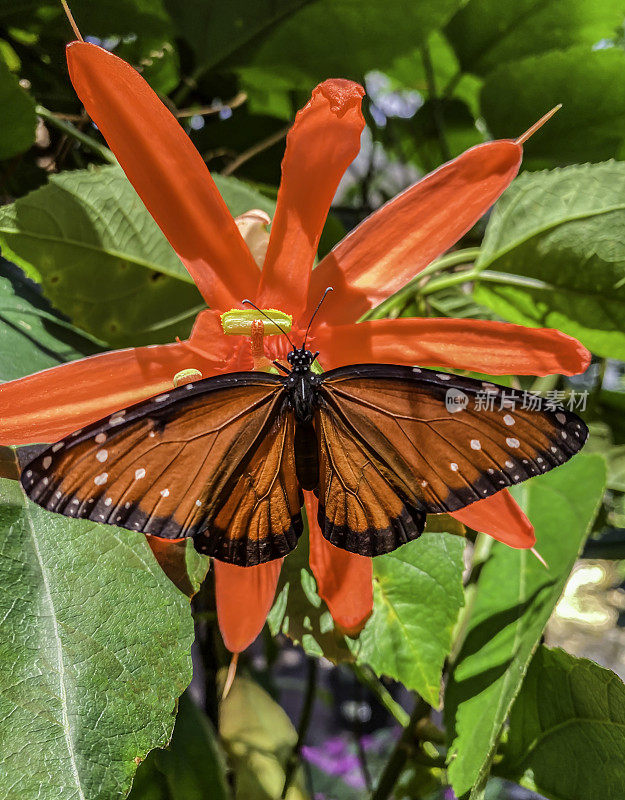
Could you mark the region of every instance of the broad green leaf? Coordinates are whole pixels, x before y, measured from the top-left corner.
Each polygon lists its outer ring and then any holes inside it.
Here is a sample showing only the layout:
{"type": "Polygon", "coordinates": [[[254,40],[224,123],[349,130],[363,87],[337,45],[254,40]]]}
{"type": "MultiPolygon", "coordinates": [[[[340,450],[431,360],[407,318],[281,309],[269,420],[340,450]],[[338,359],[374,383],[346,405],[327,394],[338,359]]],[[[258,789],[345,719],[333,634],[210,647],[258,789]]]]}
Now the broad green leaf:
{"type": "Polygon", "coordinates": [[[561,102],[562,108],[525,146],[524,166],[543,167],[578,162],[599,161],[615,157],[622,158],[625,135],[625,94],[620,90],[625,80],[625,51],[619,48],[593,50],[589,47],[574,47],[564,51],[555,51],[502,65],[487,76],[481,92],[482,113],[494,138],[517,137],[546,112],[561,102]]]}
{"type": "Polygon", "coordinates": [[[193,49],[197,62],[205,69],[218,63],[256,37],[263,37],[266,31],[272,30],[281,21],[312,0],[232,0],[226,3],[207,3],[200,0],[187,0],[183,3],[172,0],[164,0],[166,6],[179,31],[193,49]]]}
{"type": "Polygon", "coordinates": [[[400,548],[392,553],[374,559],[374,611],[357,640],[350,644],[358,662],[367,664],[379,675],[386,675],[404,684],[407,688],[415,690],[432,705],[438,706],[443,663],[451,648],[452,630],[464,600],[462,582],[464,539],[448,533],[425,533],[419,539],[400,548]]]}
{"type": "Polygon", "coordinates": [[[485,74],[502,63],[551,50],[562,50],[574,45],[593,45],[602,40],[613,36],[625,17],[625,6],[621,0],[577,0],[572,4],[554,0],[517,0],[513,3],[502,3],[497,0],[470,0],[452,19],[445,31],[453,45],[463,68],[467,71],[485,74]]]}
{"type": "Polygon", "coordinates": [[[477,264],[478,268],[504,273],[478,282],[474,293],[475,299],[508,320],[518,323],[556,328],[578,338],[590,349],[600,355],[625,359],[625,164],[617,161],[593,165],[578,165],[548,172],[521,175],[501,198],[490,219],[477,264]],[[512,276],[508,285],[505,277],[512,276]]]}
{"type": "Polygon", "coordinates": [[[191,679],[190,647],[193,640],[193,626],[188,599],[171,584],[155,561],[142,535],[48,513],[26,500],[17,482],[0,481],[0,618],[4,619],[0,654],[0,787],[11,787],[10,798],[101,800],[126,796],[138,763],[152,748],[168,744],[173,727],[176,701],[191,679]]]}
{"type": "MultiPolygon", "coordinates": [[[[97,342],[55,315],[42,298],[37,295],[31,285],[17,274],[17,270],[12,270],[9,277],[0,277],[0,381],[12,380],[37,371],[98,352],[100,348],[97,342]]],[[[8,265],[3,266],[0,259],[0,269],[6,268],[8,273],[8,265]]]]}
{"type": "Polygon", "coordinates": [[[552,650],[543,646],[535,653],[522,689],[512,709],[509,734],[503,762],[498,766],[497,772],[555,800],[591,800],[620,797],[625,783],[625,686],[616,674],[587,659],[577,658],[561,650],[552,650]]]}
{"type": "MultiPolygon", "coordinates": [[[[281,796],[285,776],[284,769],[297,739],[297,734],[286,712],[273,700],[269,694],[251,679],[239,676],[235,680],[229,693],[220,706],[219,732],[234,770],[235,800],[278,800],[281,796]]],[[[303,788],[302,774],[297,774],[286,795],[287,800],[305,800],[309,797],[303,788]]]]}
{"type": "Polygon", "coordinates": [[[0,55],[0,109],[2,109],[0,127],[0,161],[10,158],[29,149],[34,142],[36,125],[35,102],[26,91],[20,87],[18,78],[12,74],[0,55]]]}
{"type": "Polygon", "coordinates": [[[231,796],[225,776],[226,768],[224,756],[210,720],[198,709],[186,692],[180,699],[173,735],[169,746],[164,750],[153,750],[138,768],[128,800],[216,800],[228,800],[231,796]]]}
{"type": "Polygon", "coordinates": [[[473,789],[472,797],[478,794],[484,782],[505,720],[520,688],[532,655],[590,528],[603,494],[605,483],[605,463],[601,456],[579,454],[574,460],[551,472],[519,486],[515,494],[535,527],[538,549],[549,565],[548,571],[528,550],[516,550],[496,542],[478,579],[477,591],[464,642],[446,691],[445,708],[450,741],[449,776],[456,795],[461,796],[473,789]]]}
{"type": "Polygon", "coordinates": [[[309,566],[309,542],[307,529],[300,539],[297,547],[284,561],[276,593],[276,599],[266,621],[273,636],[282,633],[301,646],[310,655],[316,657],[322,656],[335,663],[352,659],[344,636],[336,629],[331,614],[317,592],[316,582],[309,566]]]}
{"type": "MultiPolygon", "coordinates": [[[[164,342],[188,335],[195,316],[205,304],[185,269],[120,169],[115,166],[84,171],[67,172],[51,177],[49,184],[0,209],[0,249],[40,283],[47,298],[84,330],[115,346],[164,342]]],[[[255,207],[273,210],[273,204],[234,178],[218,179],[219,189],[235,215],[255,207]]]]}
{"type": "Polygon", "coordinates": [[[407,10],[404,0],[388,0],[384,3],[363,3],[358,0],[318,0],[307,5],[277,25],[256,42],[253,52],[245,52],[241,65],[264,71],[269,78],[276,74],[295,87],[309,91],[319,81],[333,76],[361,80],[368,70],[389,68],[400,55],[409,53],[433,31],[445,23],[460,4],[458,0],[424,0],[411,6],[409,14],[411,24],[407,24],[407,10]]]}

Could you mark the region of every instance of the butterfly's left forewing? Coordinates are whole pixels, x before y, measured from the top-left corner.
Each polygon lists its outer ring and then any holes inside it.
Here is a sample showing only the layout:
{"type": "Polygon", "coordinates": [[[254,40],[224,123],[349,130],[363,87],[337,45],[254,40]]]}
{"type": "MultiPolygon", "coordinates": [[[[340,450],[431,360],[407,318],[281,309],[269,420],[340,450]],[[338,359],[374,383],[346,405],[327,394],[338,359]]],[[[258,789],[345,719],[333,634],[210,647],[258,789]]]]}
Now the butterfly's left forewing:
{"type": "Polygon", "coordinates": [[[294,547],[301,525],[299,499],[295,470],[281,452],[292,433],[292,421],[284,408],[284,394],[278,378],[260,373],[239,373],[188,384],[114,414],[70,435],[43,452],[23,469],[21,482],[30,498],[45,508],[70,517],[85,518],[167,538],[194,537],[198,549],[242,565],[278,557],[294,547]],[[241,486],[248,488],[247,504],[233,509],[226,529],[223,524],[229,501],[242,495],[241,486]],[[256,530],[266,536],[262,546],[257,542],[248,547],[228,544],[252,538],[256,530]],[[260,525],[270,514],[273,526],[260,525]],[[283,487],[280,493],[268,489],[276,485],[283,487]]]}
{"type": "MultiPolygon", "coordinates": [[[[374,471],[385,479],[403,509],[416,509],[415,528],[423,530],[423,513],[453,512],[515,484],[560,465],[581,449],[587,437],[587,428],[581,419],[566,409],[534,402],[523,393],[489,383],[423,369],[388,365],[356,365],[325,372],[321,392],[320,473],[331,475],[320,488],[320,524],[328,539],[336,528],[336,520],[344,518],[348,531],[342,538],[353,542],[349,549],[368,554],[372,532],[365,530],[358,516],[353,489],[343,476],[347,468],[332,455],[332,446],[323,444],[331,439],[322,432],[330,426],[343,431],[343,438],[362,453],[363,475],[374,471]],[[336,501],[331,505],[321,499],[329,486],[335,485],[336,501]]],[[[378,552],[384,552],[385,542],[393,550],[393,538],[388,529],[377,531],[378,552]]]]}

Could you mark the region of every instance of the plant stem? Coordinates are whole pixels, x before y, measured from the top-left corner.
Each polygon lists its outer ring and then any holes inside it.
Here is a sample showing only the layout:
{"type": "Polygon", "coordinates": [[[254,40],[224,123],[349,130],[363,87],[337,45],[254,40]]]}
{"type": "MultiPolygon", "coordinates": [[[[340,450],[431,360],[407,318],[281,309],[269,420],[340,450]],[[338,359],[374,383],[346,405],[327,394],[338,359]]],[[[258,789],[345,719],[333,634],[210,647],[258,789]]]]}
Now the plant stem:
{"type": "Polygon", "coordinates": [[[118,164],[117,160],[114,155],[109,149],[78,129],[78,128],[69,122],[60,118],[43,106],[37,104],[36,109],[37,115],[62,132],[67,136],[79,142],[84,146],[100,156],[104,160],[111,164],[118,164]]]}
{"type": "Polygon", "coordinates": [[[371,800],[386,800],[391,797],[394,788],[405,766],[407,760],[415,746],[415,741],[418,737],[417,729],[420,723],[429,717],[431,709],[428,703],[418,695],[416,705],[410,717],[408,724],[404,729],[381,775],[376,788],[371,796],[371,800]]]}
{"type": "Polygon", "coordinates": [[[308,670],[306,690],[303,706],[298,726],[297,736],[297,740],[290,754],[285,767],[285,778],[281,796],[282,799],[286,798],[288,790],[293,778],[299,761],[301,750],[305,742],[312,714],[317,685],[317,678],[318,664],[316,658],[310,657],[308,660],[308,670]]]}
{"type": "Polygon", "coordinates": [[[479,248],[468,248],[454,251],[441,257],[419,272],[408,284],[375,308],[366,313],[360,320],[377,319],[385,317],[390,309],[402,305],[407,298],[416,293],[423,294],[423,290],[418,287],[423,278],[446,269],[463,264],[472,264],[479,255],[479,248]]]}
{"type": "Polygon", "coordinates": [[[285,138],[291,126],[286,126],[259,142],[233,159],[222,171],[222,175],[226,176],[230,175],[246,162],[260,153],[276,144],[284,138],[285,138]]]}
{"type": "Polygon", "coordinates": [[[545,290],[551,287],[545,282],[537,279],[511,274],[501,273],[494,271],[474,269],[455,273],[430,282],[418,290],[419,296],[425,296],[449,287],[478,279],[485,282],[497,283],[525,288],[541,289],[545,290]]]}
{"type": "Polygon", "coordinates": [[[358,680],[372,692],[380,703],[394,718],[403,728],[409,724],[410,717],[400,704],[396,702],[389,692],[373,673],[357,664],[350,664],[351,668],[358,680]]]}

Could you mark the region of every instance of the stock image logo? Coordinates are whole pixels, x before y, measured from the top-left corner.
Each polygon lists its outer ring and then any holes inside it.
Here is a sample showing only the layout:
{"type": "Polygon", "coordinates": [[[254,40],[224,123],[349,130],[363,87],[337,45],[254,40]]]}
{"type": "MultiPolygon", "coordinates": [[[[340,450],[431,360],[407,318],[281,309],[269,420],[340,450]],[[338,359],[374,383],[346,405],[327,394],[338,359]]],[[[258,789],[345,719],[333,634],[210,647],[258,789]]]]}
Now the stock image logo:
{"type": "Polygon", "coordinates": [[[465,393],[458,389],[451,388],[447,390],[445,397],[445,405],[448,412],[452,413],[456,413],[466,409],[468,405],[469,399],[465,393]]]}

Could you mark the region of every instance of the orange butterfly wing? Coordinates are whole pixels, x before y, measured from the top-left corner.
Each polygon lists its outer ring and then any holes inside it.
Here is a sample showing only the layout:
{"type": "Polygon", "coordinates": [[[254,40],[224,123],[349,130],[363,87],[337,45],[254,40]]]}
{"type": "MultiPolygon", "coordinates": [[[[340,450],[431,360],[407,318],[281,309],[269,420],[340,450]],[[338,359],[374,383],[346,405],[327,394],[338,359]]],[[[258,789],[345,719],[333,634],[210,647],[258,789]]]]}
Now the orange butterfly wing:
{"type": "Polygon", "coordinates": [[[243,566],[280,557],[293,548],[302,529],[300,497],[293,462],[293,420],[284,407],[284,393],[278,377],[257,373],[238,373],[188,384],[119,412],[70,435],[43,452],[23,469],[21,482],[30,498],[50,511],[136,530],[165,538],[193,537],[200,551],[243,566]]]}
{"type": "Polygon", "coordinates": [[[320,447],[319,522],[328,540],[346,549],[369,555],[390,551],[407,539],[416,537],[423,529],[426,514],[455,511],[510,486],[562,464],[581,449],[587,437],[587,427],[575,414],[561,407],[548,408],[543,401],[539,410],[523,409],[524,393],[488,383],[423,369],[388,365],[356,365],[325,372],[321,392],[323,401],[317,422],[320,447]],[[449,388],[466,397],[466,407],[456,412],[448,411],[445,403],[449,388]],[[375,486],[377,518],[367,511],[366,493],[375,486]],[[385,483],[390,488],[390,496],[380,500],[385,483]]]}

